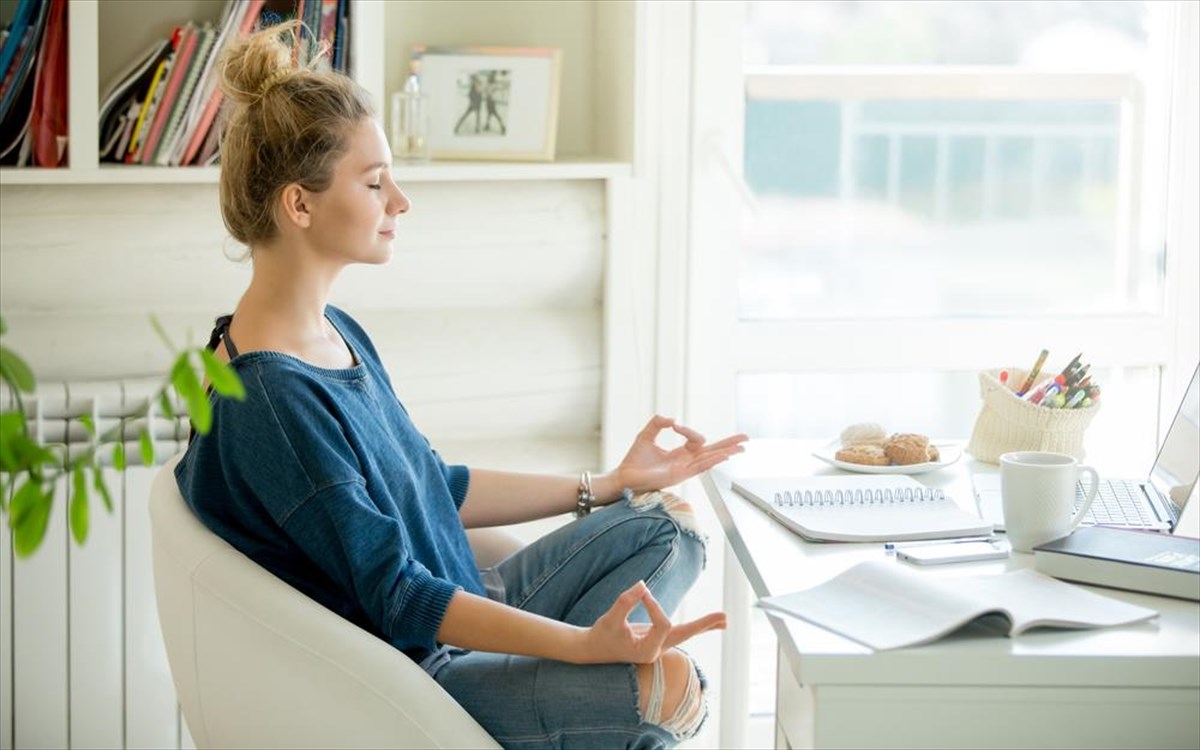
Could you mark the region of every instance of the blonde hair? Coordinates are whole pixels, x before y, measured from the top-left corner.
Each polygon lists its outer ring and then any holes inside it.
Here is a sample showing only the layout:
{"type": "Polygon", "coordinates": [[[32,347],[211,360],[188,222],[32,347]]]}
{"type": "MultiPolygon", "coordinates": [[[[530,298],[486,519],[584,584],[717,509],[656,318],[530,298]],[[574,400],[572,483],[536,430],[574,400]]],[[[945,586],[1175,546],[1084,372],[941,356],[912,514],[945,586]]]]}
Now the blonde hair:
{"type": "Polygon", "coordinates": [[[330,187],[336,162],[346,152],[349,132],[364,119],[375,115],[367,93],[355,82],[344,75],[294,66],[292,48],[280,37],[289,33],[293,47],[298,45],[299,21],[290,21],[253,34],[232,44],[222,56],[220,85],[227,100],[221,134],[220,206],[225,227],[235,239],[249,246],[274,237],[278,230],[273,209],[283,188],[295,182],[311,192],[320,192],[330,187]]]}

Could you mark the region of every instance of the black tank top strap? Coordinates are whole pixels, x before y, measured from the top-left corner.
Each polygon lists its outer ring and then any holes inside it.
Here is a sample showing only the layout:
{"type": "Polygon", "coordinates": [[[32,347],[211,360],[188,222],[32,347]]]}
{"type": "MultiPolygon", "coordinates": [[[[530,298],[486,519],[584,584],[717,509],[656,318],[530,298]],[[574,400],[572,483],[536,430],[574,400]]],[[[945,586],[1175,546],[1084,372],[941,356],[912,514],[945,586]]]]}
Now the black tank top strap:
{"type": "Polygon", "coordinates": [[[232,315],[225,315],[217,318],[207,346],[210,351],[214,351],[221,341],[224,341],[227,353],[230,359],[239,355],[238,351],[232,339],[229,334],[229,327],[232,321],[232,315]]]}
{"type": "MultiPolygon", "coordinates": [[[[229,329],[232,319],[232,314],[220,316],[216,319],[206,347],[209,351],[214,351],[223,339],[226,351],[230,359],[238,356],[238,351],[229,333],[229,329]]],[[[190,427],[189,445],[196,435],[195,427],[190,427]]],[[[211,394],[212,388],[211,383],[206,391],[211,394]]]]}

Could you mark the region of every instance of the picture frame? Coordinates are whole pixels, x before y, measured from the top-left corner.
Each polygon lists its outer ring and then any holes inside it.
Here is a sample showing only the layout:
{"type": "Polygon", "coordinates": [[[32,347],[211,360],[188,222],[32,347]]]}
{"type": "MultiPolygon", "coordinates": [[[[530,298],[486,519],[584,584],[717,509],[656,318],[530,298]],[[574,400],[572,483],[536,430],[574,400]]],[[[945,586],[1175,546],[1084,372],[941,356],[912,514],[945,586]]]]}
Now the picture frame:
{"type": "Polygon", "coordinates": [[[473,160],[551,161],[555,158],[562,54],[561,49],[486,46],[445,47],[415,45],[412,58],[429,111],[428,126],[432,159],[473,160]]]}

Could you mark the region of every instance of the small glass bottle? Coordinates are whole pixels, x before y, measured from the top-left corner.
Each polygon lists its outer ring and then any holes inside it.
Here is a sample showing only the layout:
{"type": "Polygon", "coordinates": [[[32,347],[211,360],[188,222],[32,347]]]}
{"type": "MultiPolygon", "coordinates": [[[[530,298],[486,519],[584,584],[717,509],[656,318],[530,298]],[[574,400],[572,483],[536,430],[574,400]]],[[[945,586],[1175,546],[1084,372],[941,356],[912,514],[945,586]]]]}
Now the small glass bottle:
{"type": "Polygon", "coordinates": [[[421,163],[429,161],[431,154],[429,139],[429,105],[428,98],[421,90],[415,62],[402,91],[393,94],[391,104],[392,144],[393,156],[398,161],[409,163],[421,163]]]}

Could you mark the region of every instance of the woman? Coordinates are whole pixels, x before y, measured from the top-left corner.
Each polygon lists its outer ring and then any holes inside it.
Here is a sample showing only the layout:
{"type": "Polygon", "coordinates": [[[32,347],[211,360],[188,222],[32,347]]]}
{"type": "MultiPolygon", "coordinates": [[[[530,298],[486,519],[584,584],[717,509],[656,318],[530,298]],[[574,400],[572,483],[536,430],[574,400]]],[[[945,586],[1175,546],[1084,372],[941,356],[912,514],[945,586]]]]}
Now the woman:
{"type": "Polygon", "coordinates": [[[248,393],[245,401],[217,400],[211,432],[195,439],[175,472],[183,494],[201,521],[253,559],[307,595],[396,646],[422,666],[502,744],[511,747],[666,747],[695,734],[704,718],[703,680],[692,661],[673,647],[706,630],[725,627],[721,612],[673,625],[668,616],[704,565],[704,547],[684,503],[657,490],[694,476],[741,450],[742,435],[707,445],[700,435],[665,418],[653,418],[614,472],[574,479],[488,471],[446,464],[410,422],[366,333],[346,313],[326,304],[331,286],[345,265],[388,261],[399,218],[411,205],[390,175],[391,154],[364,92],[345,76],[293,69],[278,28],[251,36],[227,52],[221,82],[231,106],[222,141],[221,209],[229,233],[251,249],[254,276],[231,318],[220,318],[212,345],[240,375],[248,393]],[[559,514],[578,507],[582,517],[484,572],[477,570],[463,529],[512,523],[559,514]],[[669,452],[655,446],[655,436],[668,427],[687,439],[686,445],[669,452]]]}

